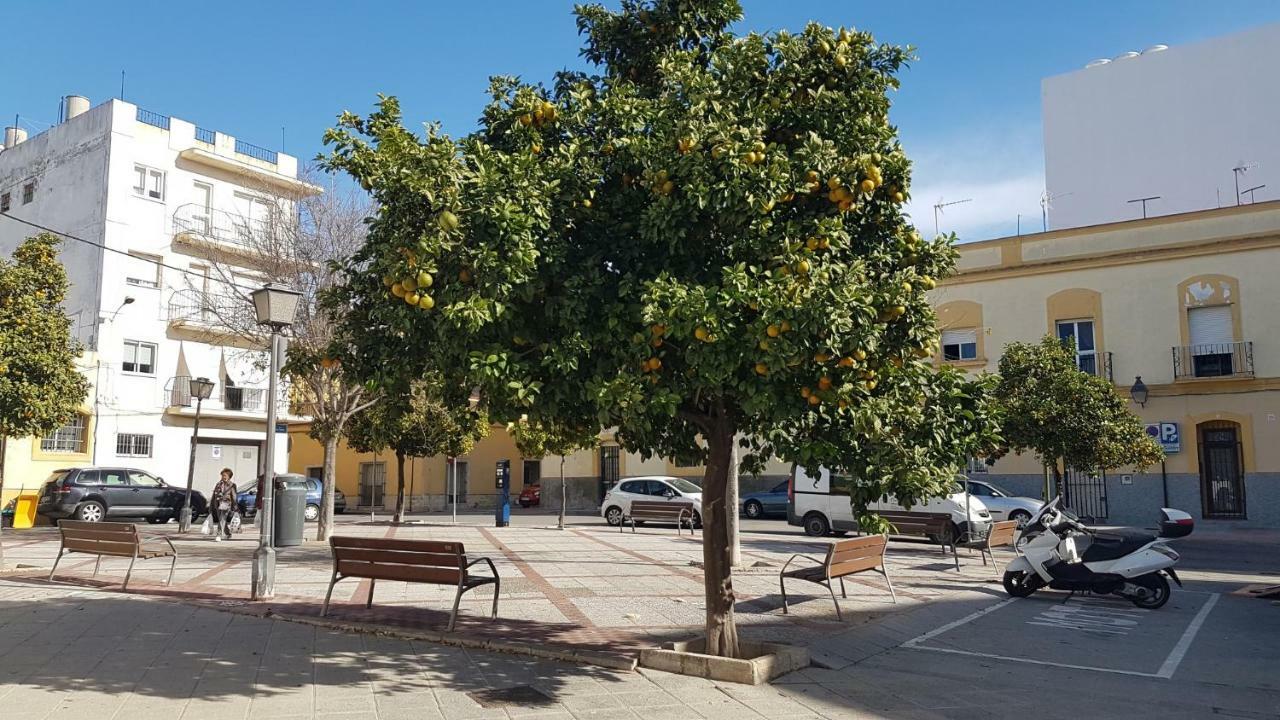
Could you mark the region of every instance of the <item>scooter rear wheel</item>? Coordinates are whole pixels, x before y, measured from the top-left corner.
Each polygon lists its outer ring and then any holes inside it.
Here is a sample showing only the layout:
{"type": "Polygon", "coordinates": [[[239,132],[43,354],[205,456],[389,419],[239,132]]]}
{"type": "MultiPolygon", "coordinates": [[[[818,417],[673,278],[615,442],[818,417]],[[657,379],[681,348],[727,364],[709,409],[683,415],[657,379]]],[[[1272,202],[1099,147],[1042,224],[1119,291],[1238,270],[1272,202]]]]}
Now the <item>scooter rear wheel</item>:
{"type": "Polygon", "coordinates": [[[1044,584],[1041,578],[1034,573],[1028,573],[1024,571],[1005,571],[1002,581],[1004,588],[1009,595],[1018,598],[1024,598],[1030,596],[1044,584]]]}
{"type": "Polygon", "coordinates": [[[1147,590],[1147,594],[1141,597],[1137,596],[1128,597],[1134,605],[1140,608],[1152,610],[1160,608],[1167,603],[1171,595],[1171,588],[1163,573],[1155,572],[1133,579],[1132,583],[1142,587],[1147,590]]]}

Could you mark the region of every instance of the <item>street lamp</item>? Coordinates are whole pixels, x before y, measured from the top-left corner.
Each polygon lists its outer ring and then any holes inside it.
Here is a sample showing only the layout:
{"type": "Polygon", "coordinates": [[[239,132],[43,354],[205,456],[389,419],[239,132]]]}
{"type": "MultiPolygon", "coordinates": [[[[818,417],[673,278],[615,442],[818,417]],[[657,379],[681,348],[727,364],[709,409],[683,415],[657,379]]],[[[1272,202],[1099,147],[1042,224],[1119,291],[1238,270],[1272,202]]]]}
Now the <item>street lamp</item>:
{"type": "Polygon", "coordinates": [[[190,395],[196,399],[197,404],[193,432],[191,439],[186,493],[184,503],[179,516],[179,532],[184,533],[189,531],[192,519],[191,500],[199,428],[200,424],[202,401],[210,397],[214,386],[214,382],[205,377],[199,377],[192,379],[188,379],[188,390],[190,395]]]}
{"type": "Polygon", "coordinates": [[[1136,376],[1134,385],[1130,388],[1130,394],[1133,401],[1144,408],[1149,396],[1149,391],[1147,387],[1143,382],[1140,376],[1136,376]]]}
{"type": "Polygon", "coordinates": [[[275,428],[277,417],[277,386],[282,357],[285,352],[285,342],[280,333],[293,323],[301,293],[271,283],[251,293],[258,324],[267,326],[271,332],[266,445],[265,450],[263,492],[257,503],[259,534],[259,545],[254,554],[252,568],[252,600],[268,600],[274,595],[275,555],[273,544],[273,514],[275,428]]]}

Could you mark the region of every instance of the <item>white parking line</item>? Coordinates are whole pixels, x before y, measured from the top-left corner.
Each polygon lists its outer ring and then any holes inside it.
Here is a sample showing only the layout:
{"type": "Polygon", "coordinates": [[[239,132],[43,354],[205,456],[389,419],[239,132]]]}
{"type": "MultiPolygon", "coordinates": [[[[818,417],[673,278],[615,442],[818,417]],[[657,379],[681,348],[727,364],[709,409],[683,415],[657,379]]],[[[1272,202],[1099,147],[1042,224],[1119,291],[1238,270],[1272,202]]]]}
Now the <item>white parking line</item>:
{"type": "Polygon", "coordinates": [[[1163,678],[1171,678],[1182,660],[1209,613],[1218,600],[1219,595],[1215,594],[1211,596],[1192,621],[1160,668],[1157,675],[1163,678]]]}

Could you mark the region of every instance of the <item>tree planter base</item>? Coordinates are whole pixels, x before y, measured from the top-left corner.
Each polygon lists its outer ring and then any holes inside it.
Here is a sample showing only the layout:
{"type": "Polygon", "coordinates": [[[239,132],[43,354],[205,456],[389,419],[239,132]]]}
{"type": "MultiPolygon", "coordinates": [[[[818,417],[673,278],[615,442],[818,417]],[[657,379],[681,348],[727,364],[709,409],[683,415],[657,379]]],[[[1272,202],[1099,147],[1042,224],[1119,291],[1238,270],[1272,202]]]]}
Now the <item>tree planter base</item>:
{"type": "Polygon", "coordinates": [[[705,639],[664,643],[662,647],[642,650],[639,661],[640,667],[709,679],[755,685],[767,682],[786,673],[809,666],[810,660],[807,648],[742,640],[739,645],[743,658],[727,658],[703,654],[705,639]]]}

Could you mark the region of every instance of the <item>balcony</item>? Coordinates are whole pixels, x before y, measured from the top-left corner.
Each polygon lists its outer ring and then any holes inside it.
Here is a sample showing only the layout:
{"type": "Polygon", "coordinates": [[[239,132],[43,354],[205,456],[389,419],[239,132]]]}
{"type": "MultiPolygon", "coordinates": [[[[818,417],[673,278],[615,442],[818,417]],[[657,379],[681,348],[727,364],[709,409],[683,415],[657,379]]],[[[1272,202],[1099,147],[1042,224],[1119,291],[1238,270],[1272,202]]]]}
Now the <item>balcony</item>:
{"type": "Polygon", "coordinates": [[[274,256],[277,250],[287,243],[296,229],[289,222],[268,218],[253,218],[192,203],[180,206],[173,215],[172,225],[175,242],[210,250],[228,251],[247,256],[274,256]]]}
{"type": "Polygon", "coordinates": [[[253,307],[246,301],[237,296],[187,290],[174,293],[168,305],[167,319],[171,328],[194,327],[200,329],[218,329],[229,332],[251,332],[257,328],[256,317],[253,307]]]}
{"type": "Polygon", "coordinates": [[[1112,352],[1097,352],[1096,353],[1082,354],[1077,354],[1077,366],[1081,371],[1098,376],[1114,384],[1112,352]]]}
{"type": "MultiPolygon", "coordinates": [[[[201,406],[202,413],[226,417],[241,417],[245,415],[261,416],[266,417],[268,389],[259,387],[229,386],[225,384],[216,385],[209,399],[205,400],[201,406]]],[[[193,414],[197,403],[190,391],[190,376],[175,376],[170,379],[165,388],[166,398],[165,404],[169,412],[180,414],[193,414]]]]}
{"type": "Polygon", "coordinates": [[[1175,380],[1210,378],[1237,378],[1254,376],[1254,367],[1252,343],[1248,341],[1226,343],[1219,343],[1173,347],[1172,352],[1175,380]]]}

